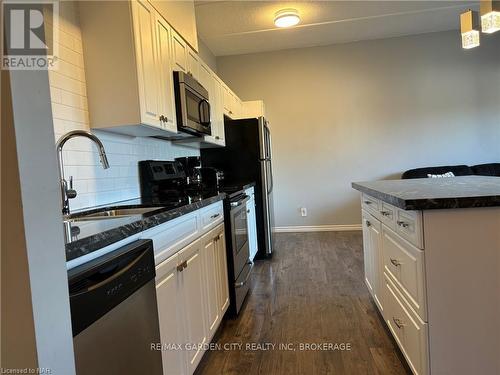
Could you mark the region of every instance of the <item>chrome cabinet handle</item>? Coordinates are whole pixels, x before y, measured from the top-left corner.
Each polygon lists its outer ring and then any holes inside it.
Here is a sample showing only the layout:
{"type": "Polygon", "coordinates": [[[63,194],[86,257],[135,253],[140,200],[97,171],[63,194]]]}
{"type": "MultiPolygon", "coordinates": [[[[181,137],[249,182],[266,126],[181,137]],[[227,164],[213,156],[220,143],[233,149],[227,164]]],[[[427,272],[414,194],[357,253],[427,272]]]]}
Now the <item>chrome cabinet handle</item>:
{"type": "Polygon", "coordinates": [[[387,211],[380,211],[381,215],[386,217],[391,216],[391,212],[387,211]]]}
{"type": "Polygon", "coordinates": [[[215,136],[215,139],[218,140],[221,138],[219,136],[215,136]]]}
{"type": "Polygon", "coordinates": [[[370,227],[372,225],[370,221],[366,220],[366,222],[365,222],[367,227],[370,227]]]}
{"type": "Polygon", "coordinates": [[[397,267],[401,265],[402,264],[399,260],[392,258],[390,258],[390,262],[395,266],[397,267]]]}
{"type": "Polygon", "coordinates": [[[409,227],[409,223],[403,222],[405,221],[397,221],[398,226],[400,226],[404,228],[408,228],[409,227]]]}
{"type": "Polygon", "coordinates": [[[404,327],[406,324],[400,319],[393,317],[393,321],[396,326],[400,329],[404,327]]]}
{"type": "Polygon", "coordinates": [[[364,203],[368,205],[372,204],[374,202],[368,201],[365,200],[364,203]]]}
{"type": "Polygon", "coordinates": [[[209,218],[214,219],[220,216],[220,213],[218,213],[213,215],[209,218]]]}
{"type": "Polygon", "coordinates": [[[245,212],[250,213],[250,209],[246,209],[248,210],[245,212]]]}

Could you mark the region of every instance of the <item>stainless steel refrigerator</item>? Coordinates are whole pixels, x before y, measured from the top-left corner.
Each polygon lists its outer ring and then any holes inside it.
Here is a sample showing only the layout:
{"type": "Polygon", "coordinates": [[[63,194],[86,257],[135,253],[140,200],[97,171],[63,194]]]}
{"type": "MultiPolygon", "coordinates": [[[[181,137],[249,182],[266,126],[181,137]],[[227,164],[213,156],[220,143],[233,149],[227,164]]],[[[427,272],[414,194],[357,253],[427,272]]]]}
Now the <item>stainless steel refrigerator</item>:
{"type": "Polygon", "coordinates": [[[273,192],[272,147],[270,130],[266,119],[262,117],[256,118],[233,120],[225,117],[225,136],[226,148],[201,149],[202,167],[213,167],[223,170],[225,175],[224,185],[229,188],[240,186],[250,182],[255,182],[256,215],[258,244],[257,258],[269,258],[273,252],[273,236],[272,229],[274,225],[273,192]]]}

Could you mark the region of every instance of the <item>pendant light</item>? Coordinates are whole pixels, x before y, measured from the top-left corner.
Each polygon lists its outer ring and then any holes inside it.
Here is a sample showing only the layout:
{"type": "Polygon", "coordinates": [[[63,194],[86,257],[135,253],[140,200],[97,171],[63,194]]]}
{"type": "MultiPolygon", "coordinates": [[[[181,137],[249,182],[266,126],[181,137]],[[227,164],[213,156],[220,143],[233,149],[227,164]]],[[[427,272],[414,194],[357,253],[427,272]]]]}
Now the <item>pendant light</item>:
{"type": "Polygon", "coordinates": [[[484,0],[480,0],[480,10],[481,20],[482,32],[487,33],[493,33],[500,30],[500,1],[484,0]]]}
{"type": "Polygon", "coordinates": [[[462,47],[465,49],[470,49],[476,47],[480,45],[480,39],[479,30],[476,30],[474,21],[477,19],[477,14],[471,10],[469,10],[460,15],[461,32],[462,40],[462,47]]]}

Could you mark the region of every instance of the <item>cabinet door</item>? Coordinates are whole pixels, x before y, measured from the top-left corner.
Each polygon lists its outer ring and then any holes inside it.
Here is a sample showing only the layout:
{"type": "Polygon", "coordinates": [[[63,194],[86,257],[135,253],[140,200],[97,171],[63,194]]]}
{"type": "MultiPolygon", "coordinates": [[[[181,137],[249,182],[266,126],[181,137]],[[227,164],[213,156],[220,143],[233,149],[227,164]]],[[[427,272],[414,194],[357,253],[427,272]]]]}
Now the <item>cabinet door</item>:
{"type": "Polygon", "coordinates": [[[196,52],[190,48],[188,46],[187,48],[187,70],[188,74],[191,74],[195,79],[199,81],[200,79],[200,61],[198,56],[196,52]]]}
{"type": "Polygon", "coordinates": [[[187,72],[187,46],[184,40],[173,30],[172,31],[171,46],[172,50],[173,60],[173,70],[187,72]]]}
{"type": "Polygon", "coordinates": [[[167,130],[176,133],[177,129],[175,117],[175,104],[173,82],[172,57],[170,42],[171,38],[171,28],[161,16],[157,15],[156,20],[157,50],[159,81],[159,113],[164,119],[162,122],[162,126],[167,130]]]}
{"type": "Polygon", "coordinates": [[[380,310],[383,314],[383,307],[382,303],[383,299],[381,295],[383,293],[382,282],[383,275],[382,262],[382,223],[377,220],[372,220],[372,224],[369,228],[370,236],[369,235],[370,242],[370,246],[372,258],[372,271],[373,287],[374,299],[380,310]]]}
{"type": "Polygon", "coordinates": [[[226,248],[224,227],[220,225],[220,231],[216,238],[217,263],[218,265],[217,269],[218,281],[218,299],[220,315],[222,317],[228,308],[229,306],[229,291],[228,278],[227,263],[226,248]]]}
{"type": "Polygon", "coordinates": [[[217,256],[218,258],[217,247],[216,230],[213,230],[202,238],[202,244],[204,264],[205,284],[205,292],[207,312],[207,336],[209,340],[212,337],[218,326],[220,320],[218,298],[218,276],[217,269],[218,271],[217,256]]]}
{"type": "Polygon", "coordinates": [[[191,347],[186,350],[188,358],[188,367],[189,373],[193,373],[203,354],[203,345],[207,339],[206,335],[205,320],[206,315],[205,308],[203,270],[203,265],[201,247],[201,241],[197,240],[178,253],[179,262],[183,267],[181,274],[181,279],[184,307],[183,312],[185,320],[185,343],[191,347]]]}
{"type": "Polygon", "coordinates": [[[373,221],[370,216],[363,212],[362,218],[363,220],[362,230],[363,234],[363,244],[364,266],[365,283],[369,291],[372,296],[374,295],[373,280],[373,268],[372,261],[373,257],[371,248],[370,231],[370,227],[373,221]]]}
{"type": "Polygon", "coordinates": [[[156,41],[155,28],[155,12],[151,5],[146,1],[133,1],[132,6],[135,45],[139,93],[141,120],[143,124],[160,127],[161,123],[159,117],[158,82],[158,78],[155,48],[156,41]]]}
{"type": "Polygon", "coordinates": [[[179,375],[185,373],[185,360],[184,351],[175,349],[174,345],[181,345],[184,343],[183,336],[183,317],[181,313],[181,305],[182,297],[180,281],[179,277],[180,273],[177,269],[177,255],[174,255],[157,266],[156,271],[156,286],[157,302],[159,317],[159,323],[161,342],[163,345],[172,346],[171,350],[162,350],[162,355],[163,371],[165,375],[179,375]]]}
{"type": "Polygon", "coordinates": [[[224,117],[224,90],[221,81],[214,77],[215,81],[216,89],[216,95],[217,105],[216,120],[217,130],[216,139],[218,139],[220,145],[225,146],[225,140],[224,117]]]}
{"type": "Polygon", "coordinates": [[[233,114],[232,109],[233,105],[233,101],[231,93],[228,87],[223,83],[222,82],[223,102],[224,113],[230,117],[233,114]]]}
{"type": "Polygon", "coordinates": [[[374,299],[379,309],[383,311],[381,300],[381,267],[381,242],[382,244],[381,222],[369,214],[363,211],[363,242],[364,258],[365,278],[365,282],[371,295],[374,299]]]}

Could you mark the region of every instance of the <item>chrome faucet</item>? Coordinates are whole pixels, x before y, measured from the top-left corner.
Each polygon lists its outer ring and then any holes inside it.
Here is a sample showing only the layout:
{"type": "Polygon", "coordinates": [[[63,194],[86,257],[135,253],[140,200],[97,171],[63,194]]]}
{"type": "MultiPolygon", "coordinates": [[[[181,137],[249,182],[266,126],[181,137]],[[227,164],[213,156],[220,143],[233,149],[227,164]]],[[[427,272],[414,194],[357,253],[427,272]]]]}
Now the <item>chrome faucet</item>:
{"type": "Polygon", "coordinates": [[[109,168],[109,164],[103,144],[96,136],[89,132],[81,130],[75,130],[67,133],[60,137],[56,144],[57,156],[59,167],[59,173],[61,192],[62,214],[67,216],[70,212],[69,203],[69,199],[73,199],[77,196],[77,192],[73,188],[73,176],[70,176],[69,181],[69,185],[64,177],[63,148],[64,144],[69,140],[76,137],[85,137],[93,141],[97,146],[102,166],[105,170],[109,168]]]}

